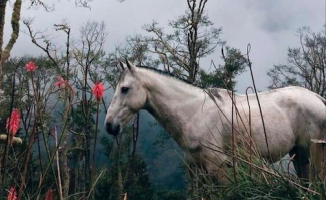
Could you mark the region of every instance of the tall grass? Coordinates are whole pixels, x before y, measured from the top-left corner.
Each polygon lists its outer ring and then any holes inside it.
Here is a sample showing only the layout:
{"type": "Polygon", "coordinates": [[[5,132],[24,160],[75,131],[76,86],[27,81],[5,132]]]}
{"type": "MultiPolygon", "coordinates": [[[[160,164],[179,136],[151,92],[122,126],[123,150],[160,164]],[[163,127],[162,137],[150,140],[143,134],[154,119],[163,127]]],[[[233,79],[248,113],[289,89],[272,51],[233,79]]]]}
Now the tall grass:
{"type": "MultiPolygon", "coordinates": [[[[324,199],[323,194],[325,190],[325,186],[324,182],[314,182],[307,185],[303,184],[295,175],[289,173],[282,167],[275,167],[275,165],[268,164],[265,160],[255,157],[251,163],[246,160],[242,160],[242,158],[236,158],[237,162],[236,166],[225,169],[225,173],[228,181],[221,183],[219,183],[211,177],[213,176],[203,173],[199,174],[195,174],[195,179],[199,181],[199,186],[193,197],[196,199],[200,199],[203,197],[209,199],[229,200],[244,199],[286,199],[290,200],[297,199],[324,199]],[[236,172],[236,180],[232,177],[235,170],[236,172]]],[[[284,161],[279,161],[279,165],[284,161]]]]}

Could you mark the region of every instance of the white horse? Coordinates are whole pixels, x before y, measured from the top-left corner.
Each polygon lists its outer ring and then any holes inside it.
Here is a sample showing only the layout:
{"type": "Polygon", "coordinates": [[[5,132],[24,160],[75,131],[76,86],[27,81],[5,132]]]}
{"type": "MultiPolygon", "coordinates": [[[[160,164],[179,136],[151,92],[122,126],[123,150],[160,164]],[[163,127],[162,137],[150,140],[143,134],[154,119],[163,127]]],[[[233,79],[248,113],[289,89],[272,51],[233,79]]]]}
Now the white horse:
{"type": "MultiPolygon", "coordinates": [[[[119,81],[105,120],[106,129],[109,134],[116,135],[120,133],[122,129],[140,109],[146,109],[174,139],[186,153],[190,154],[193,160],[209,172],[219,174],[220,170],[230,158],[222,152],[215,152],[201,144],[210,144],[222,150],[231,147],[232,127],[231,123],[232,113],[232,102],[229,91],[222,89],[211,90],[216,99],[210,97],[206,90],[187,83],[165,73],[151,68],[143,67],[137,67],[127,61],[126,65],[121,63],[124,68],[119,81]]],[[[309,145],[311,139],[325,139],[326,127],[326,100],[320,96],[306,89],[298,87],[287,87],[266,92],[258,93],[266,130],[266,137],[265,136],[259,109],[255,95],[249,95],[249,100],[251,111],[251,123],[252,137],[261,156],[275,162],[288,153],[294,155],[294,165],[299,177],[307,178],[308,174],[309,145]],[[268,148],[266,144],[267,138],[268,148]]],[[[235,122],[234,134],[238,135],[249,131],[249,109],[246,95],[235,95],[235,106],[238,110],[238,115],[234,110],[234,116],[241,118],[243,123],[235,122]]]]}

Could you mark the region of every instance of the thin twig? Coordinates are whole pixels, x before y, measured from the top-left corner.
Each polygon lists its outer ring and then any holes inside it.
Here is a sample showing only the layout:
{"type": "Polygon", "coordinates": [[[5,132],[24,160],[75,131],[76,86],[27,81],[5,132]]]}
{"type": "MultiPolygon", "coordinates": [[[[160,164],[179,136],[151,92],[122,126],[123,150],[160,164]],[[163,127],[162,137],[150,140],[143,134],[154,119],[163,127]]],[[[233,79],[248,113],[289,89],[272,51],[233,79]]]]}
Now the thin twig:
{"type": "Polygon", "coordinates": [[[267,147],[268,154],[271,158],[270,150],[269,149],[268,140],[267,136],[266,131],[264,120],[261,107],[259,99],[258,94],[256,87],[254,78],[252,68],[252,64],[250,60],[249,54],[250,52],[251,46],[252,45],[248,44],[247,49],[247,58],[248,64],[251,74],[251,76],[254,88],[255,93],[259,108],[262,122],[265,138],[265,140],[267,147]]]}
{"type": "MultiPolygon", "coordinates": [[[[56,156],[57,169],[58,181],[58,186],[59,192],[58,190],[59,195],[59,199],[61,200],[63,199],[62,190],[61,174],[60,169],[60,164],[59,151],[57,151],[55,152],[56,156]]],[[[55,140],[55,144],[58,148],[58,136],[57,129],[55,126],[54,133],[55,140]]]]}
{"type": "Polygon", "coordinates": [[[133,130],[133,146],[132,157],[133,159],[136,151],[136,146],[138,138],[139,130],[139,113],[137,112],[135,121],[134,122],[132,126],[133,130]]]}
{"type": "MultiPolygon", "coordinates": [[[[9,154],[8,146],[9,144],[9,136],[10,138],[9,131],[9,127],[7,130],[7,140],[5,144],[5,150],[3,154],[1,168],[2,166],[0,175],[2,175],[2,188],[6,188],[4,187],[6,175],[6,162],[8,158],[9,154]]],[[[11,98],[10,109],[9,118],[9,122],[11,119],[11,114],[13,110],[14,99],[15,91],[15,82],[16,72],[18,68],[19,65],[17,65],[14,71],[14,73],[12,79],[12,85],[11,98]]],[[[0,193],[4,192],[0,189],[1,190],[0,193]]]]}
{"type": "MultiPolygon", "coordinates": [[[[235,182],[237,183],[236,170],[236,164],[235,151],[236,141],[234,130],[234,109],[235,105],[234,100],[234,89],[232,83],[232,76],[231,74],[227,74],[229,75],[229,82],[231,86],[231,100],[232,104],[231,117],[231,128],[232,126],[231,134],[231,138],[232,142],[231,145],[233,157],[232,156],[233,168],[233,173],[235,182]]],[[[221,51],[223,59],[224,59],[225,63],[227,62],[225,57],[223,47],[222,47],[221,51]]],[[[227,72],[226,66],[227,68],[227,64],[225,64],[225,69],[227,72]]]]}
{"type": "MultiPolygon", "coordinates": [[[[246,94],[248,106],[249,112],[249,137],[250,139],[249,144],[250,142],[249,147],[249,162],[252,163],[252,135],[251,120],[251,112],[249,100],[248,93],[248,89],[252,89],[253,91],[253,88],[249,86],[246,90],[246,94]]],[[[252,171],[252,167],[250,165],[249,175],[251,176],[252,171]]]]}

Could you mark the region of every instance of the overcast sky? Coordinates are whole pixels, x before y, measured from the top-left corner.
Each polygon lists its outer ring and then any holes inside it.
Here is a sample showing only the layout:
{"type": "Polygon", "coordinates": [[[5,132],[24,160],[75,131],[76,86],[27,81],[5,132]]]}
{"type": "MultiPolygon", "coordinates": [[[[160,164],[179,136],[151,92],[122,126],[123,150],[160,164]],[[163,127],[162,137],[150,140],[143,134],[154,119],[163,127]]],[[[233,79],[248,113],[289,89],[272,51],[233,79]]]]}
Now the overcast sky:
{"type": "MultiPolygon", "coordinates": [[[[325,0],[209,0],[206,7],[206,10],[214,26],[223,28],[222,39],[227,41],[230,46],[240,49],[244,54],[246,51],[247,44],[251,42],[251,59],[253,63],[253,68],[257,84],[259,90],[265,90],[269,83],[269,79],[266,74],[267,70],[275,64],[286,63],[287,53],[288,47],[294,47],[300,45],[296,32],[299,27],[308,26],[314,31],[318,32],[322,30],[325,22],[325,0]]],[[[74,0],[66,1],[46,0],[46,2],[51,2],[55,3],[55,10],[52,12],[45,12],[44,9],[28,10],[27,0],[23,5],[22,19],[34,18],[33,29],[38,30],[47,30],[50,35],[58,41],[62,40],[62,45],[65,38],[54,31],[53,24],[62,22],[62,20],[66,20],[71,25],[72,31],[72,37],[76,38],[78,35],[78,30],[81,25],[90,20],[104,21],[107,27],[108,34],[105,50],[108,52],[113,50],[115,46],[123,43],[126,36],[138,33],[143,34],[142,26],[155,20],[162,26],[166,26],[169,20],[175,19],[179,15],[183,14],[187,7],[186,0],[126,0],[122,3],[115,0],[94,0],[91,4],[91,10],[83,8],[77,8],[74,3],[74,0]]],[[[41,51],[31,43],[30,38],[22,32],[12,52],[12,56],[21,56],[27,54],[39,55],[41,51]]],[[[245,88],[251,84],[250,74],[246,73],[238,78],[237,91],[244,94],[245,88]]],[[[202,65],[208,67],[211,59],[218,63],[221,62],[220,55],[220,49],[217,49],[215,53],[204,59],[202,65]]],[[[9,20],[9,14],[6,19],[7,23],[5,35],[7,39],[10,33],[9,20]]],[[[21,30],[27,30],[22,23],[21,30]]]]}

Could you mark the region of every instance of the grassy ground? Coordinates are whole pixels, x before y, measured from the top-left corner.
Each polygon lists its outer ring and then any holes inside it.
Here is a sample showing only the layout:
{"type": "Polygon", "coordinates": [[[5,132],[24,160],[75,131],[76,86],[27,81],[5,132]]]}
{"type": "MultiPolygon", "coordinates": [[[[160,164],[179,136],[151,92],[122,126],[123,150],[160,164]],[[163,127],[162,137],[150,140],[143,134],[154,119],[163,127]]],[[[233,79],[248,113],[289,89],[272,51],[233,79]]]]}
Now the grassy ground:
{"type": "Polygon", "coordinates": [[[256,156],[252,157],[250,163],[244,154],[236,154],[235,164],[226,170],[226,179],[225,183],[221,184],[218,183],[209,176],[202,173],[195,173],[195,187],[193,187],[194,191],[192,195],[194,199],[201,199],[203,198],[208,199],[229,200],[248,199],[257,200],[261,199],[272,200],[292,200],[296,199],[323,200],[325,199],[325,182],[316,179],[312,182],[305,182],[301,180],[295,175],[289,171],[289,161],[284,159],[274,164],[269,164],[264,160],[256,156]]]}

